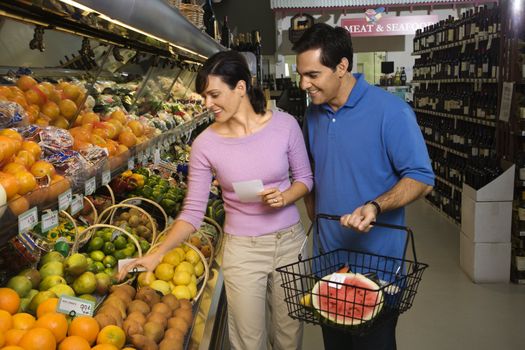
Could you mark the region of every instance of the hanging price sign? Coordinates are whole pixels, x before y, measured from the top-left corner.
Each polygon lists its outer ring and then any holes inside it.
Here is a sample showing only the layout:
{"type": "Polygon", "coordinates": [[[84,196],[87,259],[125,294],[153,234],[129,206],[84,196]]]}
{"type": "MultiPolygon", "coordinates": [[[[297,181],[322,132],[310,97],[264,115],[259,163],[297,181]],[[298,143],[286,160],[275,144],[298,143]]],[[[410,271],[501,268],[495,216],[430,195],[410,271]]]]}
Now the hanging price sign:
{"type": "Polygon", "coordinates": [[[52,211],[48,210],[45,214],[42,215],[41,220],[41,231],[44,233],[58,226],[59,222],[58,215],[58,211],[52,211]]]}
{"type": "Polygon", "coordinates": [[[90,195],[94,193],[96,189],[96,177],[94,176],[92,177],[86,181],[85,186],[85,194],[86,196],[90,195]]]}
{"type": "Polygon", "coordinates": [[[83,315],[88,316],[93,316],[94,311],[95,307],[95,302],[79,298],[64,295],[60,297],[57,307],[58,312],[66,314],[70,316],[79,316],[83,315]]]}
{"type": "Polygon", "coordinates": [[[69,189],[67,190],[58,196],[58,201],[59,209],[60,211],[65,210],[70,206],[72,199],[72,193],[71,189],[69,189]]]}
{"type": "Polygon", "coordinates": [[[111,180],[111,172],[110,170],[106,170],[102,172],[102,177],[101,181],[102,185],[108,185],[111,180]]]}
{"type": "Polygon", "coordinates": [[[71,211],[71,215],[74,215],[81,211],[83,208],[83,196],[81,195],[75,195],[72,200],[71,204],[71,208],[70,211],[71,211]]]}
{"type": "Polygon", "coordinates": [[[18,220],[18,232],[21,233],[25,233],[32,229],[38,222],[38,216],[37,207],[34,207],[19,215],[18,220]]]}

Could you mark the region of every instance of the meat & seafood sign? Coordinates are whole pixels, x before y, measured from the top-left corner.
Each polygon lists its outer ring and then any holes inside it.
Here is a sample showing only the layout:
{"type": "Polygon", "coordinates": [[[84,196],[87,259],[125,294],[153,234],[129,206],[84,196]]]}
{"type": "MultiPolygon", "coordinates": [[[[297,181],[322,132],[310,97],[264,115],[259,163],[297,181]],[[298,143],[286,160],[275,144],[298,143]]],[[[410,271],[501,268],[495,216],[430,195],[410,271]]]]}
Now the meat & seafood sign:
{"type": "Polygon", "coordinates": [[[345,18],[341,19],[340,26],[350,32],[353,37],[380,36],[407,35],[414,35],[417,29],[422,29],[427,26],[437,23],[439,19],[437,15],[411,16],[382,16],[382,12],[375,12],[381,9],[374,10],[367,10],[363,18],[345,18]]]}

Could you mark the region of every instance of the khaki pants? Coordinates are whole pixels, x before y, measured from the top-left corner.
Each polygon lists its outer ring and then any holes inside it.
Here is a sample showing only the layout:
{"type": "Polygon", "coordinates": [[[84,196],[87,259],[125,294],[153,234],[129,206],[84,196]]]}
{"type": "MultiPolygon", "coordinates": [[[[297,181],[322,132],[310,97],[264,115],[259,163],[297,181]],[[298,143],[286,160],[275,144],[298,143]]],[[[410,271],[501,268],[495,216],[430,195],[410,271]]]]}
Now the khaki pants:
{"type": "Polygon", "coordinates": [[[305,238],[305,234],[302,224],[298,223],[289,228],[267,235],[255,237],[247,237],[235,236],[226,234],[225,239],[222,266],[228,304],[228,327],[230,343],[233,350],[262,350],[266,349],[283,350],[301,349],[302,340],[302,324],[288,316],[288,311],[284,298],[284,292],[281,286],[282,280],[280,274],[275,271],[277,267],[296,262],[302,244],[305,238]]]}

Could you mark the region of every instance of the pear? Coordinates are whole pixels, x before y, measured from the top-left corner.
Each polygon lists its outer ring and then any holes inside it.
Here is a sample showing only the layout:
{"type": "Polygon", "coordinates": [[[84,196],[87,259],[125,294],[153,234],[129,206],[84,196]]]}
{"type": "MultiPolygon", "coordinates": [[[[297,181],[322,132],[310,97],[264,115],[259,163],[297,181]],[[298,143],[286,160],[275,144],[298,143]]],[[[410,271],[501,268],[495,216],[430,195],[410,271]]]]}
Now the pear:
{"type": "Polygon", "coordinates": [[[45,264],[41,267],[39,271],[42,279],[44,279],[49,276],[57,275],[60,276],[64,276],[63,262],[53,261],[52,261],[45,264]]]}
{"type": "Polygon", "coordinates": [[[65,284],[67,283],[65,279],[61,276],[57,275],[52,275],[54,276],[49,276],[43,279],[39,287],[40,291],[45,291],[59,284],[65,284]]]}
{"type": "Polygon", "coordinates": [[[60,253],[56,251],[52,251],[47,253],[40,259],[40,266],[43,266],[48,263],[53,261],[62,262],[64,261],[64,256],[60,253]]]}
{"type": "Polygon", "coordinates": [[[28,309],[28,311],[36,315],[36,311],[39,305],[43,302],[51,298],[55,298],[57,297],[55,293],[50,291],[41,291],[36,295],[34,296],[29,304],[28,309]]]}
{"type": "Polygon", "coordinates": [[[98,273],[95,275],[96,281],[96,292],[101,295],[107,294],[111,285],[111,277],[106,274],[101,272],[102,273],[98,273]]]}
{"type": "Polygon", "coordinates": [[[74,291],[71,287],[66,284],[57,284],[49,289],[49,291],[51,291],[55,293],[59,299],[62,295],[71,296],[75,296],[75,292],[74,291]]]}
{"type": "Polygon", "coordinates": [[[65,272],[69,274],[74,276],[78,276],[87,271],[88,267],[88,263],[87,259],[83,254],[77,253],[76,253],[67,258],[64,263],[64,268],[65,272]]]}
{"type": "Polygon", "coordinates": [[[33,268],[27,268],[29,269],[25,269],[18,274],[20,276],[24,276],[28,278],[31,282],[32,284],[32,288],[34,289],[38,288],[39,283],[40,285],[41,277],[39,271],[33,268]]]}
{"type": "Polygon", "coordinates": [[[24,298],[29,292],[32,288],[32,283],[27,277],[23,276],[14,276],[8,281],[7,286],[7,287],[12,289],[16,291],[20,298],[24,298]]]}
{"type": "Polygon", "coordinates": [[[97,286],[97,283],[95,275],[91,272],[87,271],[89,272],[85,272],[78,277],[73,283],[73,288],[75,292],[77,295],[84,294],[90,294],[94,292],[97,286]]]}

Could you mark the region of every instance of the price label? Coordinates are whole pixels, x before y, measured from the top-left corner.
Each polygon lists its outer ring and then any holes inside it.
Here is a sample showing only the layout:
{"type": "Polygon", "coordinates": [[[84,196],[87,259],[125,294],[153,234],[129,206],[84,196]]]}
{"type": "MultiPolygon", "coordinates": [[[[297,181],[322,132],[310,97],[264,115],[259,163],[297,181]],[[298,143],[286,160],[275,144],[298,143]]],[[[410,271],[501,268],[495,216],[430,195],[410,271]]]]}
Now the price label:
{"type": "Polygon", "coordinates": [[[160,151],[157,147],[154,152],[154,161],[153,161],[155,165],[158,165],[160,162],[160,151]]]}
{"type": "Polygon", "coordinates": [[[37,207],[34,207],[19,215],[18,220],[18,232],[21,233],[25,233],[32,229],[38,222],[38,216],[37,207]]]}
{"type": "Polygon", "coordinates": [[[489,50],[491,48],[492,40],[492,35],[491,37],[490,35],[488,40],[486,49],[489,50]]]}
{"type": "Polygon", "coordinates": [[[133,170],[135,167],[135,161],[133,157],[130,157],[128,160],[128,170],[133,170]]]}
{"type": "Polygon", "coordinates": [[[102,177],[101,181],[102,185],[108,185],[111,180],[111,172],[110,170],[106,170],[102,172],[102,177]]]}
{"type": "Polygon", "coordinates": [[[69,189],[67,190],[58,196],[58,201],[59,209],[60,211],[65,210],[70,206],[72,199],[72,193],[71,189],[69,189]]]}
{"type": "Polygon", "coordinates": [[[479,38],[480,37],[476,36],[475,41],[475,50],[477,51],[479,48],[479,38]]]}
{"type": "Polygon", "coordinates": [[[464,53],[466,49],[466,42],[463,42],[462,46],[461,53],[464,53]]]}
{"type": "Polygon", "coordinates": [[[127,201],[126,202],[126,203],[131,205],[140,206],[142,204],[142,200],[140,199],[131,199],[127,201]]]}
{"type": "Polygon", "coordinates": [[[78,316],[82,315],[89,316],[93,316],[94,311],[95,307],[95,302],[87,300],[80,298],[63,295],[59,298],[59,300],[57,307],[58,312],[66,314],[70,316],[78,316]]]}
{"type": "Polygon", "coordinates": [[[90,195],[94,193],[96,189],[96,177],[92,177],[86,181],[85,186],[85,196],[90,195]]]}
{"type": "Polygon", "coordinates": [[[329,283],[329,287],[334,288],[340,289],[343,286],[340,284],[344,283],[345,279],[346,279],[346,275],[337,273],[333,273],[330,278],[330,282],[337,282],[335,283],[329,283]]]}
{"type": "Polygon", "coordinates": [[[74,215],[81,211],[83,208],[83,196],[79,195],[75,195],[72,200],[71,205],[71,214],[74,215]]]}
{"type": "MultiPolygon", "coordinates": [[[[118,271],[120,272],[123,268],[124,267],[129,264],[136,260],[135,258],[130,258],[126,259],[122,259],[118,260],[118,271]]],[[[136,266],[131,270],[127,272],[134,273],[148,271],[142,266],[136,266]]]]}
{"type": "Polygon", "coordinates": [[[47,211],[46,213],[42,215],[41,220],[41,231],[44,233],[58,226],[59,222],[58,213],[58,211],[47,211]]]}

